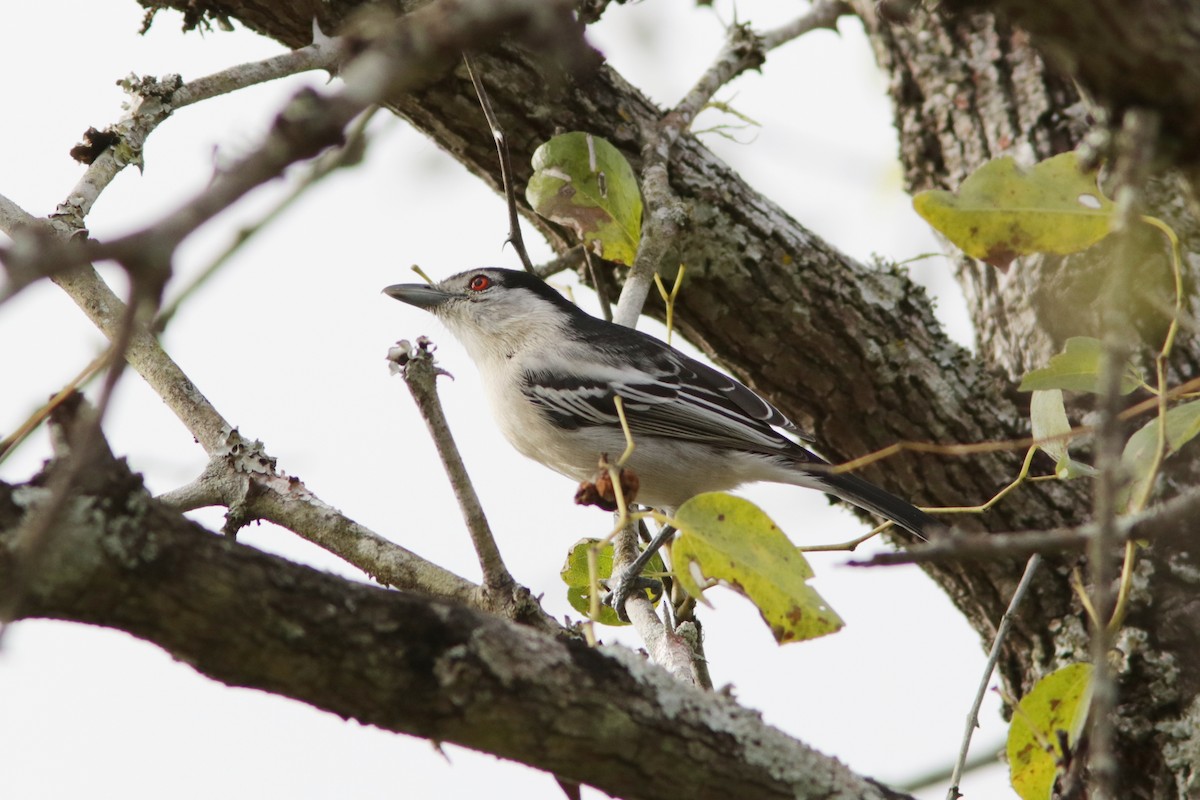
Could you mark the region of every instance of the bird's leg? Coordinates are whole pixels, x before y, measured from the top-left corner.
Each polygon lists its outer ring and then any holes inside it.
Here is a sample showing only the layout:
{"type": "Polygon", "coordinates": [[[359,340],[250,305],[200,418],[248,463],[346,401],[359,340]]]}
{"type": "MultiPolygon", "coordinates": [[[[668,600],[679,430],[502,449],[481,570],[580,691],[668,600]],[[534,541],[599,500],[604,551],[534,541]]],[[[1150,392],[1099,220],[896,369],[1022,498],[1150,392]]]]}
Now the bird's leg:
{"type": "Polygon", "coordinates": [[[635,591],[649,589],[662,589],[659,581],[641,576],[641,573],[649,562],[658,551],[677,532],[675,527],[665,524],[630,566],[608,581],[609,592],[602,598],[603,602],[611,606],[623,621],[628,621],[624,606],[627,599],[635,591]]]}

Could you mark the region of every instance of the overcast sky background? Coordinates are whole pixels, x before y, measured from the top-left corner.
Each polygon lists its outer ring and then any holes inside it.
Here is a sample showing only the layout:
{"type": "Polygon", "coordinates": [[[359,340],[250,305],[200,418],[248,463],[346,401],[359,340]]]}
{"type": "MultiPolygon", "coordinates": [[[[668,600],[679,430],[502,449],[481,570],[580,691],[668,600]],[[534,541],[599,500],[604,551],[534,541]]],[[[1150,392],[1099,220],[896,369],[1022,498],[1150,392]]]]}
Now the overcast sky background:
{"type": "MultiPolygon", "coordinates": [[[[572,505],[573,484],[512,452],[480,408],[478,379],[466,355],[430,317],[379,294],[387,284],[412,280],[411,263],[439,278],[474,265],[519,266],[502,244],[508,226],[500,199],[403,122],[382,114],[373,122],[367,161],[328,179],[249,245],[182,310],[163,338],[168,351],[222,413],[327,502],[380,533],[471,580],[479,579],[473,552],[433,449],[400,378],[390,377],[383,357],[394,340],[430,334],[454,380],[440,384],[448,416],[510,568],[558,616],[571,613],[557,571],[575,539],[607,533],[609,516],[572,505]]],[[[382,732],[261,692],[224,687],[128,635],[79,625],[34,621],[14,625],[0,646],[0,793],[12,798],[329,796],[557,798],[560,790],[542,773],[448,745],[440,755],[425,741],[382,732]]],[[[835,554],[813,556],[817,588],[848,623],[835,637],[779,648],[749,603],[723,589],[710,593],[716,608],[703,614],[713,677],[775,725],[881,781],[901,781],[952,760],[983,661],[980,644],[937,587],[912,568],[856,572],[835,554]]],[[[762,74],[745,75],[718,96],[763,125],[732,142],[709,134],[707,144],[802,223],[855,258],[906,259],[938,247],[903,195],[885,84],[858,24],[847,19],[839,32],[816,31],[770,55],[762,74]]],[[[280,46],[246,31],[181,34],[179,14],[161,13],[147,37],[137,35],[143,11],[134,2],[55,1],[12,5],[0,14],[0,192],[40,217],[62,202],[84,170],[66,155],[88,126],[102,128],[120,118],[123,96],[114,82],[129,73],[196,77],[280,52],[280,46]]],[[[183,109],[150,137],[144,174],[128,168],[102,196],[87,224],[102,239],[140,228],[202,189],[218,162],[254,146],[283,101],[301,85],[324,86],[324,76],[307,74],[183,109]]],[[[663,106],[677,101],[719,50],[733,6],[718,1],[715,13],[684,0],[612,6],[589,36],[622,74],[663,106]]],[[[11,430],[101,350],[103,339],[63,293],[45,282],[0,308],[0,435],[11,430]]],[[[160,493],[193,479],[206,463],[202,449],[131,370],[121,384],[104,428],[111,444],[160,493]]],[[[767,485],[744,490],[800,545],[844,541],[864,531],[862,524],[812,491],[767,485]]],[[[281,183],[262,189],[198,232],[181,250],[169,293],[176,292],[284,189],[281,183]]],[[[287,531],[263,524],[241,531],[240,542],[357,579],[363,575],[287,531]]],[[[937,296],[939,314],[958,340],[970,341],[963,304],[942,258],[914,262],[911,273],[937,296]]],[[[50,451],[42,431],[0,466],[0,480],[27,481],[50,451]]],[[[800,3],[738,2],[738,18],[764,30],[800,12],[800,3]]],[[[970,798],[1012,796],[996,768],[964,784],[970,798]]],[[[1004,733],[992,695],[976,747],[995,747],[1004,733]]],[[[551,254],[527,227],[535,261],[551,254]]],[[[193,515],[210,529],[221,526],[220,512],[193,515]]],[[[696,127],[728,121],[710,110],[696,127]]],[[[594,310],[593,297],[579,290],[577,300],[594,310]]],[[[607,641],[637,641],[605,630],[607,641]]],[[[121,274],[104,271],[122,292],[121,274]]]]}

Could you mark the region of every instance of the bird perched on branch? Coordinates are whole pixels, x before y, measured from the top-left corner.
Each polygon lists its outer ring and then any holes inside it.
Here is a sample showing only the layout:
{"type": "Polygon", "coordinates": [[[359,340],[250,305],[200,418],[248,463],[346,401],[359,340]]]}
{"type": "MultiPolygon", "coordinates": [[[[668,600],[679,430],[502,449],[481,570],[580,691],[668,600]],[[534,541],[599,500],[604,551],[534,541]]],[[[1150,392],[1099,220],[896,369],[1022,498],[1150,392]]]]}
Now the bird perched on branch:
{"type": "Polygon", "coordinates": [[[694,495],[761,481],[798,485],[826,492],[889,520],[922,538],[939,523],[917,508],[852,473],[833,473],[825,462],[779,430],[807,440],[781,412],[738,381],[683,354],[647,334],[588,315],[540,279],[528,273],[495,268],[481,268],[460,273],[435,284],[398,284],[383,291],[395,299],[433,312],[466,349],[480,371],[491,408],[503,434],[520,453],[578,482],[593,479],[602,454],[616,456],[627,448],[615,399],[619,395],[635,446],[627,463],[639,479],[638,502],[670,513],[694,495]]]}

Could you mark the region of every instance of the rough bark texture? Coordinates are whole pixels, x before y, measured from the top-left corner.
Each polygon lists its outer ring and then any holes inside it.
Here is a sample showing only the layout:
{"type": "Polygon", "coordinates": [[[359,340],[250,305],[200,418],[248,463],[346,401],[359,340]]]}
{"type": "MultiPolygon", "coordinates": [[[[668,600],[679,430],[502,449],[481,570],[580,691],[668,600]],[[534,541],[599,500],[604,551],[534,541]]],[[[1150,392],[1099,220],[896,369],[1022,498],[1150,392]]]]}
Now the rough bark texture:
{"type": "MultiPolygon", "coordinates": [[[[971,442],[1012,438],[1025,433],[1026,399],[1013,391],[1012,379],[1059,348],[1064,337],[1095,332],[1094,301],[1111,272],[1074,259],[1024,260],[1007,275],[964,259],[959,270],[979,332],[979,358],[950,343],[937,327],[924,295],[899,272],[860,265],[835,251],[752,190],[694,139],[683,137],[671,161],[671,186],[689,209],[690,225],[672,259],[688,263],[690,278],[676,313],[685,334],[821,436],[821,446],[834,458],[861,454],[900,440],[971,442]]],[[[1190,161],[1199,113],[1194,11],[1167,2],[996,2],[1034,32],[1034,38],[984,15],[956,15],[913,8],[905,25],[887,21],[866,1],[855,3],[891,83],[909,187],[953,187],[988,158],[1011,152],[1027,162],[1074,147],[1088,121],[1070,77],[1107,105],[1113,118],[1140,104],[1161,114],[1163,155],[1190,161]],[[1073,74],[1052,73],[1035,47],[1043,41],[1073,74]]],[[[1122,637],[1120,753],[1125,797],[1188,796],[1200,765],[1192,720],[1200,681],[1195,650],[1197,564],[1186,553],[1152,551],[1141,561],[1135,607],[1122,637]]],[[[640,132],[662,113],[603,64],[583,73],[565,74],[536,57],[500,43],[477,59],[514,153],[518,186],[527,179],[528,154],[557,128],[590,130],[614,143],[639,165],[640,132]]],[[[1087,629],[1065,577],[1071,565],[1061,560],[1042,572],[1001,661],[1003,676],[1016,695],[1057,663],[1086,657],[1087,629]]],[[[465,74],[458,68],[418,93],[395,99],[394,108],[490,185],[500,185],[495,153],[465,74]]],[[[879,464],[868,476],[924,504],[955,505],[986,499],[1015,475],[1017,456],[1000,454],[958,459],[904,456],[879,464]]],[[[308,42],[314,14],[327,32],[337,31],[359,5],[354,2],[172,2],[161,5],[228,16],[291,47],[308,42]]],[[[1015,584],[1020,564],[996,561],[929,568],[981,635],[989,636],[1015,584]]],[[[1084,483],[1038,483],[1000,504],[981,521],[988,529],[1046,528],[1084,520],[1090,509],[1084,483]]],[[[1182,199],[1167,180],[1148,193],[1193,251],[1194,234],[1184,217],[1182,199]]],[[[1162,266],[1147,261],[1135,291],[1153,311],[1156,282],[1162,266]]],[[[1197,346],[1190,335],[1180,342],[1177,377],[1197,375],[1197,346]]],[[[303,632],[274,623],[257,634],[302,651],[303,632]]],[[[1150,311],[1133,327],[1153,343],[1162,317],[1150,311]]],[[[562,232],[538,222],[557,247],[571,243],[562,232]]],[[[1190,482],[1186,462],[1167,481],[1190,482]]],[[[362,636],[390,635],[386,625],[362,636]]],[[[338,694],[337,684],[325,683],[324,694],[338,694]]],[[[383,713],[354,707],[341,713],[383,713]]]]}
{"type": "MultiPolygon", "coordinates": [[[[1196,49],[1195,8],[1154,3],[1100,4],[1027,3],[1014,2],[948,4],[957,7],[1008,9],[1011,19],[1030,26],[1033,36],[985,14],[940,15],[917,9],[904,25],[891,24],[875,14],[872,3],[854,3],[871,36],[880,65],[888,70],[909,189],[953,188],[987,159],[1009,154],[1026,164],[1075,147],[1087,130],[1089,107],[1080,101],[1070,77],[1100,101],[1100,111],[1116,122],[1132,106],[1160,113],[1164,133],[1157,150],[1178,155],[1184,164],[1195,155],[1176,148],[1177,142],[1194,138],[1195,84],[1180,85],[1197,66],[1193,57],[1173,61],[1179,53],[1196,49]]],[[[980,262],[960,257],[958,275],[970,303],[982,357],[1015,379],[1059,350],[1069,336],[1101,336],[1104,300],[1118,296],[1135,338],[1131,346],[1143,357],[1158,348],[1167,322],[1161,310],[1170,275],[1160,238],[1149,236],[1136,267],[1115,263],[1111,245],[1103,244],[1079,256],[1024,258],[1005,275],[980,262]]],[[[1135,608],[1118,645],[1122,653],[1117,751],[1122,761],[1122,797],[1194,796],[1197,763],[1187,752],[1193,741],[1197,687],[1195,582],[1196,556],[1184,550],[1159,546],[1143,553],[1135,608]]],[[[1183,183],[1172,176],[1154,179],[1144,190],[1149,211],[1169,222],[1183,239],[1185,254],[1196,253],[1196,220],[1188,215],[1183,183]]],[[[1049,657],[1083,659],[1082,625],[1078,617],[1061,617],[1049,657]]],[[[1181,341],[1171,365],[1175,383],[1197,375],[1197,343],[1191,331],[1181,341]]],[[[1161,481],[1165,495],[1195,484],[1195,462],[1178,459],[1161,481]]],[[[1185,255],[1188,284],[1195,286],[1194,255],[1185,255]]],[[[1026,662],[1026,681],[1037,676],[1036,659],[1026,662]]]]}
{"type": "MultiPolygon", "coordinates": [[[[694,798],[901,798],[779,732],[726,697],[684,685],[625,648],[592,649],[579,640],[558,638],[460,606],[346,581],[211,534],[151,499],[125,464],[105,456],[90,464],[38,558],[37,571],[25,574],[16,618],[45,617],[93,623],[119,629],[154,643],[203,674],[231,685],[256,688],[301,700],[343,717],[391,730],[471,747],[532,765],[629,799],[661,797],[666,791],[694,798]]],[[[15,543],[24,513],[49,491],[36,485],[54,480],[42,475],[29,487],[0,486],[0,585],[12,587],[21,563],[15,543]]]]}

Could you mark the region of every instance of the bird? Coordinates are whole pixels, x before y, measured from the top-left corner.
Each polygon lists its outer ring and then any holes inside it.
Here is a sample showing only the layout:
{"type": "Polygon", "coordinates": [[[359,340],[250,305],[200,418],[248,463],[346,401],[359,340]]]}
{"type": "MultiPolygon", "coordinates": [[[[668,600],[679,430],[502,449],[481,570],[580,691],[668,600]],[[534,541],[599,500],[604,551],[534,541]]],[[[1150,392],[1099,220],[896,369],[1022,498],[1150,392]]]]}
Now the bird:
{"type": "Polygon", "coordinates": [[[817,489],[884,518],[924,540],[941,523],[907,502],[854,474],[830,471],[830,464],[803,445],[815,443],[774,406],[739,381],[684,354],[652,335],[591,316],[532,273],[489,267],[463,271],[434,284],[395,284],[382,290],[387,296],[433,313],[466,350],[479,371],[487,399],[501,433],[521,454],[579,482],[594,479],[602,455],[623,453],[627,445],[615,399],[619,395],[635,447],[626,464],[638,477],[637,502],[669,515],[690,498],[706,492],[729,491],[747,483],[772,482],[817,489]]]}

